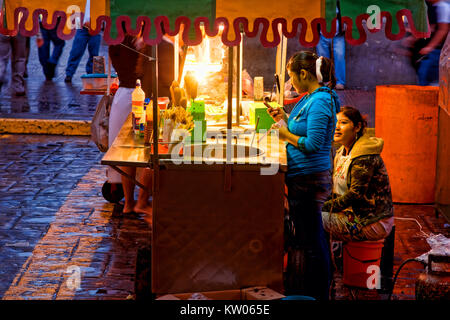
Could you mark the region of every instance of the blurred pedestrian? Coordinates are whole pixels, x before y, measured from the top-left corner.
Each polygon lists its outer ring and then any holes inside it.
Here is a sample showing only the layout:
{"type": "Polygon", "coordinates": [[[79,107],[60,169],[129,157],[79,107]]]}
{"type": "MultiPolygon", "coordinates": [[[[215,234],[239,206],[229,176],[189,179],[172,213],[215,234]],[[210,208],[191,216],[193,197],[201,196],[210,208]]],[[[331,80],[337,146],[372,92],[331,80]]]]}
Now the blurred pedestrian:
{"type": "Polygon", "coordinates": [[[410,47],[411,53],[411,60],[413,65],[417,72],[419,85],[423,86],[432,85],[437,85],[439,81],[439,62],[440,54],[448,33],[450,20],[450,5],[447,1],[435,0],[427,0],[426,2],[428,9],[428,18],[431,34],[429,38],[416,39],[412,36],[405,38],[404,43],[406,46],[410,47]]]}
{"type": "Polygon", "coordinates": [[[47,81],[51,81],[55,75],[56,67],[63,51],[65,45],[65,41],[61,39],[57,36],[57,29],[60,22],[59,16],[55,28],[49,30],[43,27],[41,20],[40,23],[40,31],[36,37],[36,41],[38,48],[38,52],[40,64],[42,65],[43,71],[47,81]],[[53,50],[50,56],[50,51],[51,43],[53,43],[53,50]]]}
{"type": "Polygon", "coordinates": [[[86,6],[83,24],[80,28],[77,28],[75,37],[73,41],[72,46],[68,60],[66,70],[66,76],[64,80],[66,83],[70,83],[77,69],[87,47],[88,49],[89,57],[85,67],[87,75],[93,73],[93,57],[98,56],[101,40],[101,35],[99,34],[94,36],[89,33],[90,23],[90,1],[87,1],[86,6]]]}
{"type": "Polygon", "coordinates": [[[337,0],[336,5],[337,29],[335,36],[331,39],[325,38],[320,30],[320,26],[318,27],[320,32],[320,39],[318,44],[316,48],[318,55],[330,59],[331,55],[333,60],[335,71],[336,80],[336,84],[335,89],[339,90],[343,90],[345,88],[346,78],[345,50],[345,30],[342,24],[340,4],[340,0],[337,0]]]}
{"type": "Polygon", "coordinates": [[[30,49],[30,42],[31,38],[30,37],[26,37],[26,58],[25,67],[24,78],[28,78],[28,69],[27,67],[29,59],[30,49]]]}
{"type": "Polygon", "coordinates": [[[26,38],[19,33],[15,36],[6,36],[0,33],[0,92],[3,85],[6,81],[6,72],[9,58],[11,61],[11,86],[16,96],[23,96],[26,94],[25,89],[25,83],[24,76],[26,65],[26,38]]]}

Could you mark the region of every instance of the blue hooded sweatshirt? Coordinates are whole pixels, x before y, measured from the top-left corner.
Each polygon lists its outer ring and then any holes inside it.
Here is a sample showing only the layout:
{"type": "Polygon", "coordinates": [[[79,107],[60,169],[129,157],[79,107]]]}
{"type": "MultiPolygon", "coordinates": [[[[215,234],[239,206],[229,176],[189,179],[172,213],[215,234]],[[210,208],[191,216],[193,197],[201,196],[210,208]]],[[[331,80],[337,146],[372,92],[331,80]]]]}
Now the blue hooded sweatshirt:
{"type": "Polygon", "coordinates": [[[295,106],[288,118],[288,128],[290,132],[300,137],[298,140],[298,148],[291,144],[287,143],[288,177],[317,173],[331,169],[331,144],[334,134],[336,123],[336,115],[340,110],[340,102],[336,92],[324,86],[317,89],[313,92],[303,97],[295,106]]]}

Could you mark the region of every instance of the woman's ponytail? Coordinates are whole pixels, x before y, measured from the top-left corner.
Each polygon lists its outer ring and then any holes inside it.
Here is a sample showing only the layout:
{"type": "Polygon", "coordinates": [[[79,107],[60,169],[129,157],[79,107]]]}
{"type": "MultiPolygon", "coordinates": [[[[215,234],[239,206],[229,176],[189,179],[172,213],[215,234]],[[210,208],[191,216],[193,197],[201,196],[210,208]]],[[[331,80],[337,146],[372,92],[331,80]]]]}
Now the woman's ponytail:
{"type": "Polygon", "coordinates": [[[331,89],[335,89],[334,88],[336,84],[336,80],[334,70],[334,66],[333,62],[329,59],[325,57],[321,57],[322,61],[320,70],[323,78],[323,83],[328,85],[327,86],[331,89]]]}
{"type": "Polygon", "coordinates": [[[294,54],[289,60],[286,68],[299,75],[301,70],[304,69],[309,72],[312,76],[316,78],[321,85],[326,84],[330,89],[334,89],[336,84],[336,80],[334,72],[334,67],[333,62],[329,59],[323,56],[319,57],[316,53],[308,51],[301,51],[294,54]]]}

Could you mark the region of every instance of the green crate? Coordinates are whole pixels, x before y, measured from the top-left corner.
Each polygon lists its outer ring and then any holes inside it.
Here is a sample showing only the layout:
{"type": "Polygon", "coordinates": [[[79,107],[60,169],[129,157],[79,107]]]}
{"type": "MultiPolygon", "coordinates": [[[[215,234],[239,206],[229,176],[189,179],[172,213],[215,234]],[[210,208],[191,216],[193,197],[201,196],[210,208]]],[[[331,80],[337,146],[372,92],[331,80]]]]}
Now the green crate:
{"type": "Polygon", "coordinates": [[[193,121],[198,120],[200,121],[205,120],[205,104],[203,100],[193,100],[191,104],[187,111],[193,116],[193,121]]]}

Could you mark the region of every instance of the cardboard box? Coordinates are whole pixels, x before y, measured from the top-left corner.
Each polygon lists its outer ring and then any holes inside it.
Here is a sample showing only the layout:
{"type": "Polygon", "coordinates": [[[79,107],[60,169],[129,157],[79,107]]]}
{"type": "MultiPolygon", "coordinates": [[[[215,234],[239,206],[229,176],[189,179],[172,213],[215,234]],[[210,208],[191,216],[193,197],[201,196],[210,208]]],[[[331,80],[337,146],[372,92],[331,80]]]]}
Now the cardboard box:
{"type": "Polygon", "coordinates": [[[203,292],[193,293],[187,293],[169,294],[158,297],[157,300],[278,300],[284,298],[285,296],[269,288],[265,287],[251,287],[249,288],[232,290],[214,291],[203,292]]]}

